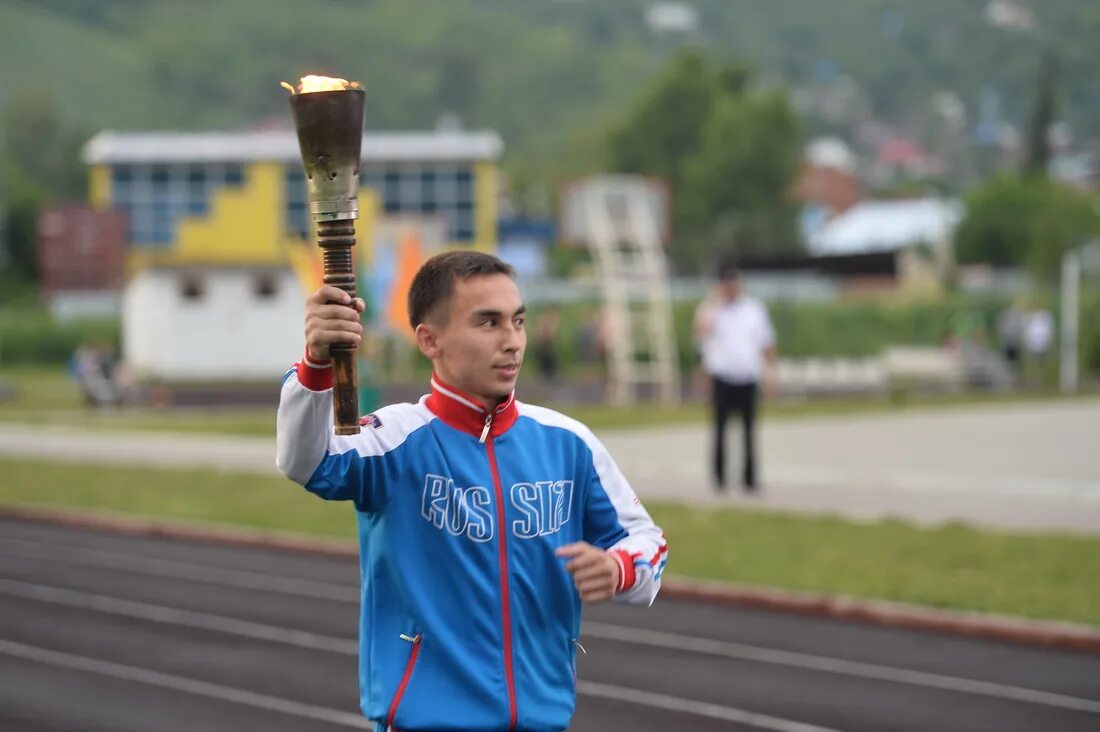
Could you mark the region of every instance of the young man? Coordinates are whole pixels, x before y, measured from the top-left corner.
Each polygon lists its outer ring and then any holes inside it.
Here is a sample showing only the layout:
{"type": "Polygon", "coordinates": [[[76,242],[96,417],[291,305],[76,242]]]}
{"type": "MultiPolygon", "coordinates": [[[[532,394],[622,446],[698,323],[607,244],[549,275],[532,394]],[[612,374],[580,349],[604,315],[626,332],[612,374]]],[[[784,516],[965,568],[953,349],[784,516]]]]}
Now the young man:
{"type": "Polygon", "coordinates": [[[392,404],[365,418],[360,436],[335,437],[332,427],[330,345],[359,342],[361,302],[332,287],[321,288],[306,301],[306,357],[285,376],[278,417],[278,465],[286,475],[322,498],[351,501],[357,510],[361,556],[360,697],[362,711],[383,730],[546,730],[567,729],[575,705],[575,662],[581,603],[608,600],[647,605],[655,599],[666,559],[666,542],[606,450],[587,427],[554,411],[517,402],[514,390],[526,347],[525,310],[509,266],[491,255],[464,251],[433,256],[416,275],[408,295],[410,319],[420,351],[432,361],[431,393],[415,404],[392,404]]]}
{"type": "Polygon", "coordinates": [[[696,336],[700,345],[703,367],[711,382],[714,431],[712,457],[714,487],[720,494],[726,490],[725,454],[726,450],[725,427],[730,412],[739,412],[742,418],[743,452],[742,486],[748,493],[757,490],[757,476],[755,445],[756,412],[760,385],[763,380],[767,392],[774,391],[774,375],[768,373],[777,360],[774,332],[765,306],[759,300],[743,293],[740,273],[733,264],[727,262],[719,265],[718,280],[714,295],[700,305],[695,318],[696,336]]]}

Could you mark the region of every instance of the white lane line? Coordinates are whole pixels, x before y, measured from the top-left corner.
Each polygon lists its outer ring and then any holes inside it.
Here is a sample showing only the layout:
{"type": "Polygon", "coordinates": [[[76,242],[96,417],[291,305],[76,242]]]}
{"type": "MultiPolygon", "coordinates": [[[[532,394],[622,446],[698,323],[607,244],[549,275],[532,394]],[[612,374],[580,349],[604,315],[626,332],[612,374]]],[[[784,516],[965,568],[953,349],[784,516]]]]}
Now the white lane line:
{"type": "Polygon", "coordinates": [[[577,685],[578,692],[590,696],[681,713],[687,713],[723,721],[728,721],[776,732],[838,732],[834,729],[818,726],[751,712],[736,708],[707,703],[691,701],[672,696],[582,680],[578,680],[577,685]]]}
{"type": "MultiPolygon", "coordinates": [[[[652,647],[677,650],[876,680],[1027,702],[1053,707],[1100,713],[1100,701],[1003,684],[783,650],[687,635],[588,621],[582,625],[583,634],[591,637],[652,647]]],[[[245,582],[249,588],[264,589],[302,597],[316,598],[318,589],[324,587],[326,599],[358,603],[358,592],[341,584],[284,578],[280,583],[278,575],[240,570],[229,570],[232,575],[222,575],[223,570],[195,563],[186,571],[192,580],[238,588],[245,582]]],[[[98,550],[86,560],[77,552],[54,553],[52,546],[43,544],[41,548],[32,550],[40,556],[50,556],[64,562],[102,566],[155,575],[158,559],[146,569],[140,566],[141,560],[119,553],[98,550]]],[[[187,563],[174,562],[162,568],[171,571],[186,567],[187,563]]],[[[17,540],[0,538],[0,542],[39,543],[32,540],[17,540]]],[[[235,623],[246,622],[225,618],[235,623]]]]}
{"type": "Polygon", "coordinates": [[[54,561],[76,565],[95,567],[205,583],[228,587],[257,590],[303,597],[357,603],[360,597],[357,587],[338,583],[286,577],[278,574],[248,570],[215,567],[189,562],[137,556],[121,552],[80,547],[64,548],[32,540],[0,537],[0,546],[6,546],[5,554],[54,561]]]}
{"type": "Polygon", "coordinates": [[[0,654],[29,661],[82,672],[96,674],[233,703],[356,729],[374,729],[373,724],[362,715],[293,701],[249,691],[108,661],[49,650],[7,640],[0,639],[0,654]]]}
{"type": "Polygon", "coordinates": [[[727,658],[845,675],[875,680],[933,688],[1100,714],[1100,701],[996,683],[979,681],[964,678],[775,649],[659,631],[619,626],[596,622],[583,622],[582,629],[583,636],[652,647],[697,653],[727,658]]]}
{"type": "MultiPolygon", "coordinates": [[[[354,656],[359,651],[355,640],[313,634],[286,628],[254,623],[212,614],[180,610],[163,606],[119,600],[105,596],[8,580],[0,579],[0,594],[138,619],[236,635],[271,642],[354,656]]],[[[654,708],[718,719],[729,719],[753,726],[778,732],[837,732],[825,728],[802,725],[798,723],[704,702],[629,688],[583,681],[578,681],[578,692],[586,695],[638,704],[654,708]],[[794,725],[784,727],[776,724],[794,725]]],[[[205,688],[221,690],[225,693],[249,693],[205,683],[91,659],[82,659],[87,662],[128,669],[135,673],[146,673],[184,683],[200,684],[205,688]]],[[[0,654],[9,645],[33,648],[0,640],[0,654]]],[[[55,654],[77,659],[82,657],[55,654]]],[[[259,695],[252,695],[259,699],[267,699],[259,695]]]]}
{"type": "Polygon", "coordinates": [[[313,650],[320,650],[355,656],[359,649],[355,640],[317,634],[290,628],[259,623],[208,613],[183,610],[161,605],[123,600],[101,595],[5,579],[0,579],[0,594],[41,602],[120,616],[157,623],[173,625],[292,645],[313,650]]]}

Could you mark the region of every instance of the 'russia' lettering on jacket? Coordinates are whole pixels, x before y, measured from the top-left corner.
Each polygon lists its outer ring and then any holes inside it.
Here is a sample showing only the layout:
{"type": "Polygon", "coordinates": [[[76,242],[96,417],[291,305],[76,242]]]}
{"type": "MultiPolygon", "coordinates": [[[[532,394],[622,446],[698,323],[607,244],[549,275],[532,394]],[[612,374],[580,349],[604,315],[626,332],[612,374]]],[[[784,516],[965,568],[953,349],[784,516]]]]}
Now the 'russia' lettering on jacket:
{"type": "MultiPolygon", "coordinates": [[[[454,480],[440,475],[428,474],[424,482],[421,516],[438,529],[446,530],[455,536],[466,535],[470,540],[482,542],[491,540],[495,534],[494,518],[490,508],[492,502],[490,490],[482,486],[471,486],[464,489],[456,485],[454,480]]],[[[509,491],[511,503],[524,516],[512,522],[512,534],[519,538],[529,539],[555,533],[570,519],[573,480],[560,480],[513,484],[509,491]]]]}
{"type": "Polygon", "coordinates": [[[580,632],[581,602],[556,548],[582,540],[608,551],[619,562],[622,579],[616,602],[648,605],[655,598],[667,557],[665,541],[603,445],[585,426],[552,410],[519,403],[513,397],[489,414],[469,398],[433,379],[432,393],[415,404],[395,404],[375,412],[380,425],[348,437],[332,434],[331,375],[303,362],[285,376],[278,417],[278,465],[285,474],[322,498],[351,501],[357,510],[361,561],[360,672],[361,707],[368,718],[402,730],[562,730],[568,726],[575,705],[575,644],[580,632]]]}

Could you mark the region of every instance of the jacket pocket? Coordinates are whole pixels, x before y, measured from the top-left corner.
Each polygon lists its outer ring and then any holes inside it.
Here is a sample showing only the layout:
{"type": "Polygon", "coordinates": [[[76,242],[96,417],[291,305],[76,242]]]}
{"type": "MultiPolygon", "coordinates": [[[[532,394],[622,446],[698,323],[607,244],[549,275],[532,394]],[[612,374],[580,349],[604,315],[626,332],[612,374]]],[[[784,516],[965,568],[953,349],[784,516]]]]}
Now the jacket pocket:
{"type": "Polygon", "coordinates": [[[423,639],[421,633],[412,636],[401,634],[401,639],[411,644],[411,650],[403,674],[388,711],[386,723],[387,727],[392,727],[401,701],[406,691],[418,659],[423,639]]]}

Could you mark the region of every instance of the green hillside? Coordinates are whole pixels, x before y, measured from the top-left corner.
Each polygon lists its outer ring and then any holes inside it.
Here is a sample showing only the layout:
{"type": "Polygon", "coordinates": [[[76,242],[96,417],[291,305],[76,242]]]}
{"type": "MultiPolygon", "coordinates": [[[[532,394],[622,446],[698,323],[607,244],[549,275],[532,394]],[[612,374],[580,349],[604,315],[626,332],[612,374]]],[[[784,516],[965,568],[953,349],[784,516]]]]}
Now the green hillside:
{"type": "Polygon", "coordinates": [[[369,125],[375,128],[431,128],[445,111],[459,114],[467,126],[499,129],[512,152],[550,157],[568,146],[590,162],[606,125],[624,115],[627,105],[673,51],[686,44],[702,45],[718,56],[744,59],[758,68],[761,79],[807,90],[850,76],[861,98],[845,118],[822,122],[818,127],[847,129],[869,116],[922,133],[934,91],[955,91],[974,116],[982,89],[998,90],[1005,119],[1025,126],[1042,42],[1049,39],[1061,52],[1063,110],[1079,135],[1100,135],[1100,85],[1093,80],[1100,63],[1100,9],[1093,0],[1030,1],[1043,35],[995,28],[983,21],[983,0],[696,0],[700,30],[687,36],[655,36],[644,23],[648,3],[637,0],[279,0],[0,0],[0,94],[8,105],[32,89],[54,94],[67,119],[86,128],[202,128],[238,126],[286,116],[285,103],[276,83],[305,71],[339,73],[363,80],[369,91],[369,125]]]}
{"type": "Polygon", "coordinates": [[[139,124],[155,124],[156,97],[147,86],[139,49],[114,32],[89,26],[79,20],[29,4],[0,2],[0,105],[16,105],[21,95],[30,93],[51,95],[70,120],[90,125],[139,124]]]}

